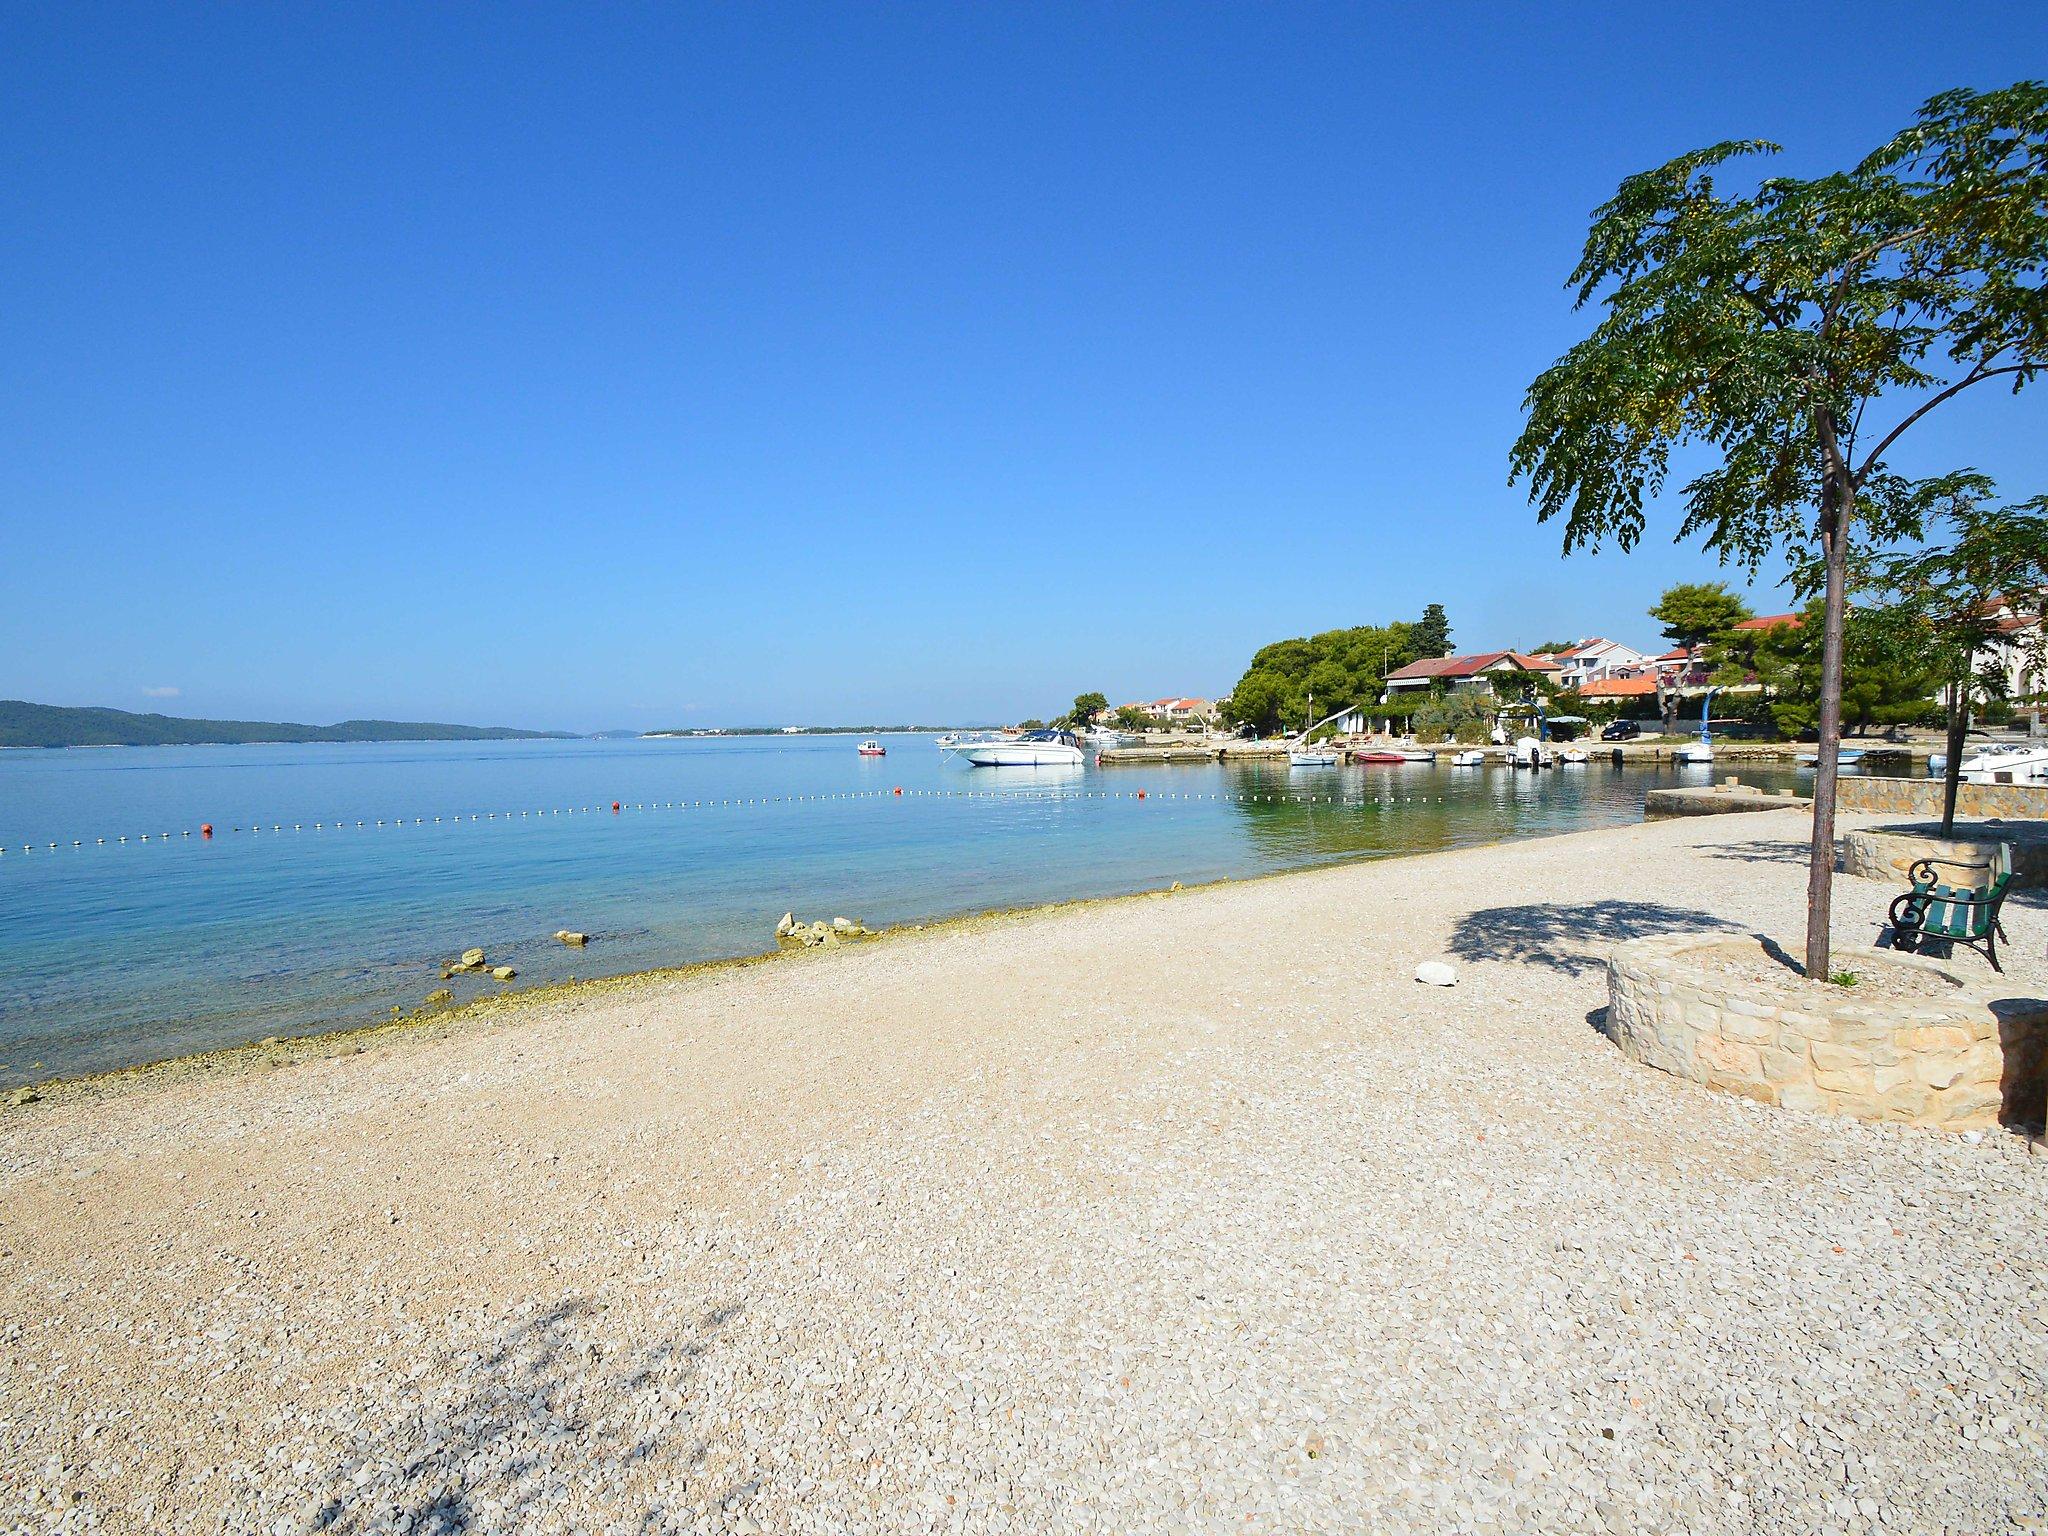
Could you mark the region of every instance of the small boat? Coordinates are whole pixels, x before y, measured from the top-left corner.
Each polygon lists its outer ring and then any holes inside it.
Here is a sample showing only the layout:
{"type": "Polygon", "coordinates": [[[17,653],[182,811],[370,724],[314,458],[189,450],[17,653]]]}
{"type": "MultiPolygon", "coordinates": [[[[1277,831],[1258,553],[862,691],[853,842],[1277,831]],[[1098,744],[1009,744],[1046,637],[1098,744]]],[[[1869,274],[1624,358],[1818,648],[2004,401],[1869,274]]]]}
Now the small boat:
{"type": "MultiPolygon", "coordinates": [[[[1843,747],[1837,751],[1836,760],[1838,767],[1859,767],[1865,755],[1864,749],[1843,747]]],[[[1818,752],[1800,755],[1799,761],[1802,766],[1809,768],[1817,767],[1820,758],[1818,752]]]]}
{"type": "Polygon", "coordinates": [[[1524,736],[1517,740],[1511,752],[1510,760],[1512,767],[1536,770],[1550,765],[1550,760],[1538,738],[1524,736]]]}
{"type": "Polygon", "coordinates": [[[1387,749],[1369,749],[1353,752],[1351,761],[1361,764],[1386,765],[1397,765],[1408,761],[1401,751],[1387,749]]]}
{"type": "Polygon", "coordinates": [[[963,743],[956,751],[971,764],[978,767],[1058,767],[1083,765],[1086,759],[1081,744],[1071,732],[1053,729],[1025,731],[1013,739],[963,743]]]}
{"type": "Polygon", "coordinates": [[[880,757],[886,755],[886,748],[877,740],[872,738],[861,741],[857,748],[857,754],[866,757],[880,757]]]}
{"type": "Polygon", "coordinates": [[[1315,749],[1298,749],[1289,751],[1289,759],[1291,767],[1332,767],[1337,765],[1338,757],[1334,751],[1315,749]]]}
{"type": "Polygon", "coordinates": [[[1569,747],[1559,754],[1559,760],[1562,764],[1578,766],[1587,764],[1589,760],[1588,754],[1584,749],[1576,747],[1569,747]]]}
{"type": "Polygon", "coordinates": [[[944,749],[955,747],[960,744],[960,739],[956,734],[948,733],[936,737],[936,744],[939,748],[944,749]]]}
{"type": "Polygon", "coordinates": [[[1698,741],[1681,746],[1674,751],[1674,761],[1682,765],[1710,765],[1715,761],[1711,738],[1711,699],[1718,688],[1709,688],[1703,698],[1700,732],[1698,741]]]}
{"type": "Polygon", "coordinates": [[[1410,763],[1422,763],[1434,765],[1436,758],[1436,754],[1430,751],[1418,749],[1402,749],[1397,753],[1402,761],[1410,763]]]}
{"type": "Polygon", "coordinates": [[[1483,767],[1487,761],[1484,752],[1478,749],[1468,749],[1457,752],[1451,759],[1451,767],[1483,767]]]}

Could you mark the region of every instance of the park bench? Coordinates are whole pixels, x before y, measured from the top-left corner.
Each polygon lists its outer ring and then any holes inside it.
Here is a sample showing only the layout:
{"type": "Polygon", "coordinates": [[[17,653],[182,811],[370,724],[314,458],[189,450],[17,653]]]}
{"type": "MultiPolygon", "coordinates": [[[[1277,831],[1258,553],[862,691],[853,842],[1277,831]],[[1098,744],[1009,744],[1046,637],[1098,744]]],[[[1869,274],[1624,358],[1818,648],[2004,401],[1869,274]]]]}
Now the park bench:
{"type": "Polygon", "coordinates": [[[2006,937],[1999,914],[2012,881],[2010,847],[2001,844],[1991,863],[1972,867],[1984,870],[1985,880],[1982,885],[1958,886],[1942,881],[1935,860],[1921,859],[1911,866],[1912,889],[1894,899],[1889,910],[1889,928],[1880,934],[1879,945],[1897,950],[1945,956],[1958,944],[1981,951],[1995,972],[2003,974],[1997,953],[1998,940],[2006,937]]]}

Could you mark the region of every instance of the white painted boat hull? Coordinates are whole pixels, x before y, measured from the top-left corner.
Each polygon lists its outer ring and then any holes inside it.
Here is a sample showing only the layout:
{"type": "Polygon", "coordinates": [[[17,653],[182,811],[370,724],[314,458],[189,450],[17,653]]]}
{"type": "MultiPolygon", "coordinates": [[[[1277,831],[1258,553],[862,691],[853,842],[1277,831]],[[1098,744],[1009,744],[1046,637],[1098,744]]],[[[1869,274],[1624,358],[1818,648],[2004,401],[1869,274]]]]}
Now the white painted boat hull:
{"type": "Polygon", "coordinates": [[[965,744],[956,749],[959,755],[972,765],[980,767],[1072,767],[1085,765],[1085,756],[1079,749],[1059,743],[994,742],[965,744]]]}

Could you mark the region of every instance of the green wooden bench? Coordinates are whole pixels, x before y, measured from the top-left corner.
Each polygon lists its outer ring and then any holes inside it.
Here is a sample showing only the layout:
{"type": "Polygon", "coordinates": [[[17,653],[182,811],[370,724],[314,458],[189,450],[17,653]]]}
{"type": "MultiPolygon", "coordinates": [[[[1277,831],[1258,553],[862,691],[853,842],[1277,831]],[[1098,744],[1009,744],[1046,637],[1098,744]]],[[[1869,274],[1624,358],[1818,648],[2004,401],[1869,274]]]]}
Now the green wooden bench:
{"type": "Polygon", "coordinates": [[[1983,952],[1995,972],[2003,974],[1997,953],[1998,940],[2006,937],[1999,914],[2012,881],[2010,848],[2000,844],[1999,854],[1984,868],[1986,883],[1976,886],[1956,886],[1942,881],[1935,860],[1923,859],[1911,866],[1912,889],[1894,899],[1889,910],[1889,928],[1880,934],[1879,945],[1902,951],[1946,955],[1958,944],[1983,952]]]}

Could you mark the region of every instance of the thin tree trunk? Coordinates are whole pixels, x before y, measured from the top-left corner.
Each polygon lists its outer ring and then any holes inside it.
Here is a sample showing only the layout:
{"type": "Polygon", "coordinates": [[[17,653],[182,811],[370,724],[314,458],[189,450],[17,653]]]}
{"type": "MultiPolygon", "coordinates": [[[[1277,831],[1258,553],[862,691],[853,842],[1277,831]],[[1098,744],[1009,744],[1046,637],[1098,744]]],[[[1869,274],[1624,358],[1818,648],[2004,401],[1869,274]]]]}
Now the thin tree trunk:
{"type": "Polygon", "coordinates": [[[1940,834],[1945,838],[1952,836],[1958,795],[1963,749],[1969,718],[1969,667],[1967,657],[1953,681],[1947,725],[1943,807],[1940,834]]]}
{"type": "Polygon", "coordinates": [[[1820,710],[1809,869],[1805,966],[1808,977],[1825,981],[1830,975],[1831,886],[1834,871],[1836,802],[1841,734],[1841,697],[1847,555],[1853,517],[1853,493],[1843,475],[1831,474],[1826,489],[1827,505],[1820,530],[1826,570],[1820,710]]]}

